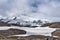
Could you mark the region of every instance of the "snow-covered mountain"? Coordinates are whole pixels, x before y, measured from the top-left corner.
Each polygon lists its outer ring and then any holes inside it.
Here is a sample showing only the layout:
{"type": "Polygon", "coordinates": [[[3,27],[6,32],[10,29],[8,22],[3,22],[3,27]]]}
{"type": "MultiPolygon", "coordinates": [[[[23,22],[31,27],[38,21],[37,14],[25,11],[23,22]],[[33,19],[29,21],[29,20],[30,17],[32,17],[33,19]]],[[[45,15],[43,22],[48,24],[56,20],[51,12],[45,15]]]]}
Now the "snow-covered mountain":
{"type": "Polygon", "coordinates": [[[3,20],[1,21],[6,22],[10,24],[12,23],[16,24],[17,23],[21,25],[27,25],[36,26],[40,26],[40,25],[51,21],[47,20],[46,18],[45,20],[43,19],[35,20],[37,19],[26,16],[21,16],[19,17],[8,17],[3,19],[3,20]]]}

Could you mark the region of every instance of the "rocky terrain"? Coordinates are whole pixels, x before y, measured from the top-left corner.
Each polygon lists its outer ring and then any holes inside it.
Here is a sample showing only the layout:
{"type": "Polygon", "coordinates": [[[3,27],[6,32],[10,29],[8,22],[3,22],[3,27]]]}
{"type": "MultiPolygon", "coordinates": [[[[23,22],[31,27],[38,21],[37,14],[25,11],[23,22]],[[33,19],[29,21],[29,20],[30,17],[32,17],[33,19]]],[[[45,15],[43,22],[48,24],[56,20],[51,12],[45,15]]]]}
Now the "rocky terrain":
{"type": "Polygon", "coordinates": [[[1,21],[0,24],[0,26],[9,26],[11,25],[6,22],[1,21]]]}
{"type": "Polygon", "coordinates": [[[30,36],[23,37],[19,36],[11,36],[6,38],[2,38],[2,40],[15,40],[13,39],[18,40],[47,40],[47,37],[40,35],[32,35],[30,36]]]}
{"type": "Polygon", "coordinates": [[[57,31],[52,32],[52,36],[56,36],[60,37],[60,30],[55,30],[57,31]]]}
{"type": "MultiPolygon", "coordinates": [[[[22,36],[12,36],[12,35],[18,35],[18,34],[26,34],[26,31],[23,30],[19,30],[19,29],[8,29],[8,30],[0,30],[0,40],[48,40],[49,39],[49,40],[53,40],[53,39],[51,39],[52,37],[49,37],[49,36],[43,36],[43,35],[30,35],[30,36],[24,36],[23,38],[22,36]]],[[[5,22],[5,21],[0,20],[0,27],[7,26],[7,27],[11,27],[11,26],[17,26],[17,27],[32,27],[35,28],[35,27],[39,27],[37,25],[33,25],[32,26],[29,24],[28,23],[30,23],[30,22],[27,22],[27,25],[24,24],[20,24],[20,22],[17,22],[15,21],[16,18],[13,19],[13,21],[11,22],[9,20],[5,22]],[[10,23],[9,22],[10,22],[10,23]],[[13,23],[12,22],[13,22],[13,23]],[[16,23],[15,22],[16,22],[16,23]]],[[[51,28],[60,28],[60,22],[51,22],[51,23],[44,23],[44,24],[41,24],[41,27],[47,27],[47,26],[51,28]]],[[[60,30],[56,30],[56,31],[52,32],[52,36],[59,36],[60,37],[60,30]]],[[[38,23],[40,25],[40,22],[42,23],[40,20],[38,22],[35,22],[35,21],[33,23],[38,23]],[[39,22],[39,23],[38,22],[39,22]]]]}
{"type": "Polygon", "coordinates": [[[59,39],[57,38],[46,36],[48,37],[41,35],[33,35],[24,37],[18,36],[11,36],[6,39],[7,38],[4,39],[0,39],[3,40],[60,40],[60,37],[59,39]]]}
{"type": "Polygon", "coordinates": [[[26,31],[22,30],[14,29],[10,29],[6,30],[0,30],[0,39],[3,38],[3,39],[8,38],[8,36],[21,34],[26,34],[26,31]]]}
{"type": "Polygon", "coordinates": [[[45,27],[49,26],[51,28],[60,28],[60,22],[53,22],[51,23],[47,23],[42,25],[41,27],[45,27]]]}

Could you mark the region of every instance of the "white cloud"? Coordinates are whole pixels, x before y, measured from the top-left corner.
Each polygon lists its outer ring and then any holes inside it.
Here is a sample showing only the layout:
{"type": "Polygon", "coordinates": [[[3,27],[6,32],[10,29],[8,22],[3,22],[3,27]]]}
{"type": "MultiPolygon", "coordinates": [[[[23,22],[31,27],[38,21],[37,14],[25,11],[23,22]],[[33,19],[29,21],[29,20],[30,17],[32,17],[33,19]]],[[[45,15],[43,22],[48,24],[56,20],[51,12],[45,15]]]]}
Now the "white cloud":
{"type": "Polygon", "coordinates": [[[20,16],[21,14],[25,14],[28,15],[30,17],[30,16],[34,18],[40,19],[40,18],[47,18],[48,19],[54,20],[57,21],[56,19],[59,19],[60,20],[59,16],[60,17],[60,1],[59,0],[0,0],[0,15],[5,17],[5,16],[20,16]],[[53,17],[51,18],[51,17],[53,17]],[[33,5],[32,5],[33,4],[33,5]],[[56,18],[56,19],[55,18],[56,18]]]}

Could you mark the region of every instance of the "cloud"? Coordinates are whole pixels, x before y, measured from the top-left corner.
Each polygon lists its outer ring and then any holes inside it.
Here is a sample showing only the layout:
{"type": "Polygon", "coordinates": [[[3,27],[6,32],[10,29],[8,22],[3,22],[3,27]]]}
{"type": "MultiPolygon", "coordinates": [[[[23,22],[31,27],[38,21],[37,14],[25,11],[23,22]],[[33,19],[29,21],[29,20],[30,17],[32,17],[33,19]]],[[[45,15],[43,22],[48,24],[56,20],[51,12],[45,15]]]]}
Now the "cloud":
{"type": "Polygon", "coordinates": [[[60,19],[59,16],[60,18],[60,10],[59,12],[60,8],[60,1],[58,0],[50,0],[48,1],[46,0],[40,4],[38,8],[37,14],[33,14],[37,17],[36,15],[40,16],[37,18],[41,17],[39,18],[45,18],[50,19],[54,21],[60,21],[57,19],[60,19]]]}
{"type": "Polygon", "coordinates": [[[13,2],[8,0],[0,0],[0,15],[5,16],[7,16],[7,13],[6,12],[11,10],[13,5],[13,2]]]}
{"type": "Polygon", "coordinates": [[[23,16],[28,16],[32,18],[37,18],[38,19],[43,18],[50,19],[54,21],[59,21],[60,19],[59,16],[60,18],[60,0],[0,0],[0,16],[3,17],[15,16],[19,16],[20,18],[21,14],[23,16]],[[58,18],[59,20],[57,20],[58,18]],[[55,18],[56,18],[56,19],[55,20],[55,18]]]}

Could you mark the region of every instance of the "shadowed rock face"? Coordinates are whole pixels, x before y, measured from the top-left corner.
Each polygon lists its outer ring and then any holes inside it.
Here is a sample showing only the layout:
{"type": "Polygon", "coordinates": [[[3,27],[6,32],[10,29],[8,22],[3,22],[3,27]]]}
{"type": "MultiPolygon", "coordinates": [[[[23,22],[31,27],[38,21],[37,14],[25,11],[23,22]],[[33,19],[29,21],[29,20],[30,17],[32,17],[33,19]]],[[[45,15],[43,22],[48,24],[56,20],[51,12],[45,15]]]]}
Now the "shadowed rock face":
{"type": "Polygon", "coordinates": [[[42,25],[41,27],[44,27],[49,26],[51,28],[60,28],[60,22],[53,22],[51,23],[47,23],[42,25]]]}
{"type": "Polygon", "coordinates": [[[15,35],[22,34],[26,34],[26,31],[22,30],[14,29],[10,29],[8,30],[0,30],[0,38],[3,37],[1,38],[6,38],[11,35],[15,35]]]}
{"type": "Polygon", "coordinates": [[[21,25],[16,23],[15,25],[15,23],[11,23],[11,25],[16,26],[21,26],[21,25]]]}
{"type": "Polygon", "coordinates": [[[60,38],[60,30],[55,30],[57,31],[52,32],[52,36],[59,36],[60,38]]]}

